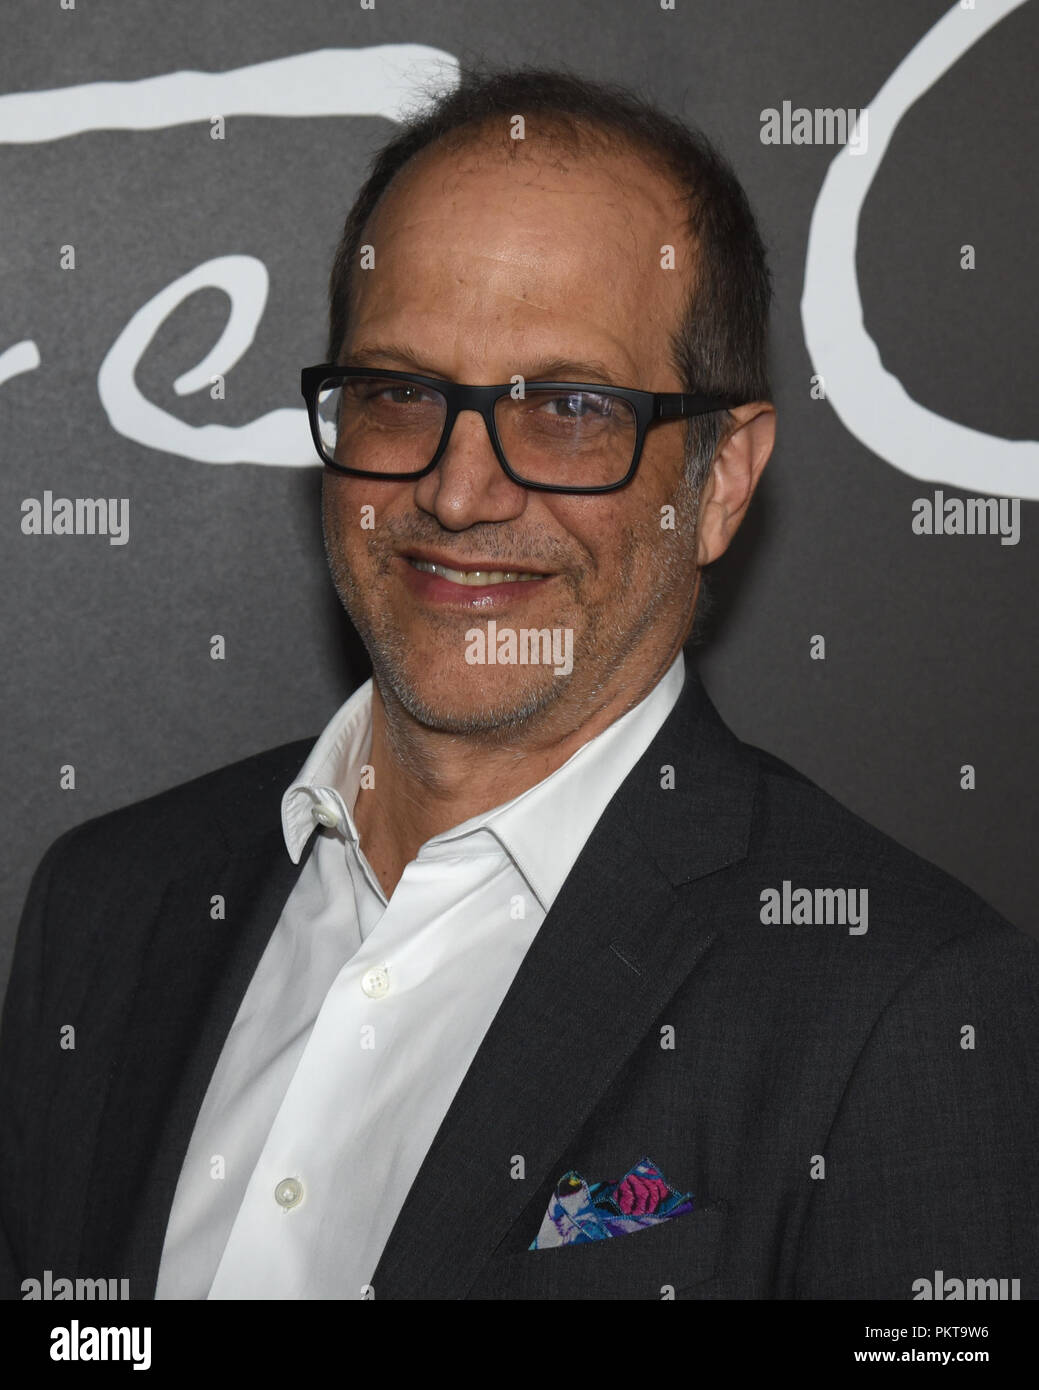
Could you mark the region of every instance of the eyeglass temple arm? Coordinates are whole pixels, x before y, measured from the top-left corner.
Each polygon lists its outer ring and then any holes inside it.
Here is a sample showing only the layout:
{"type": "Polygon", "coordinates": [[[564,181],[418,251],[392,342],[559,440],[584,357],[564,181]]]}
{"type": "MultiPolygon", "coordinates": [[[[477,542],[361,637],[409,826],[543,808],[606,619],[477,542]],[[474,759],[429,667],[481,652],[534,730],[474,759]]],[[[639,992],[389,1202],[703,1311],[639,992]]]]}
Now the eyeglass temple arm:
{"type": "Polygon", "coordinates": [[[669,419],[690,417],[728,409],[744,403],[741,397],[700,394],[676,393],[659,393],[655,396],[654,409],[654,419],[669,419]]]}

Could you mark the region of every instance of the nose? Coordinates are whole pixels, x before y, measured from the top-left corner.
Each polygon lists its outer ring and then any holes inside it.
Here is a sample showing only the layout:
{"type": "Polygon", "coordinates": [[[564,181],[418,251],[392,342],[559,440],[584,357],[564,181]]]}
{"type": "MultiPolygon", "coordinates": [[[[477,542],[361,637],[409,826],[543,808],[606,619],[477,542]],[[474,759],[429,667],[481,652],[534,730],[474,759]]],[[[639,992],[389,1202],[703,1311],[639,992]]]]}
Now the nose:
{"type": "Polygon", "coordinates": [[[415,502],[421,509],[435,516],[446,529],[463,530],[480,522],[512,520],[519,516],[527,505],[528,490],[510,479],[500,464],[492,443],[489,424],[477,410],[464,409],[456,416],[447,443],[436,468],[415,483],[415,502]]]}

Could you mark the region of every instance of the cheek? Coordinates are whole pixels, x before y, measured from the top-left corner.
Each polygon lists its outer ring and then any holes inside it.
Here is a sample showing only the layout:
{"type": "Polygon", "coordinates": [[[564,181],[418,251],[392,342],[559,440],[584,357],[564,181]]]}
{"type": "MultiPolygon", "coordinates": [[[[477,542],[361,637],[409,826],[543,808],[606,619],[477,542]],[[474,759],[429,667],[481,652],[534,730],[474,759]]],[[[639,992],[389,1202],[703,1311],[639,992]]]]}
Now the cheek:
{"type": "Polygon", "coordinates": [[[371,550],[385,512],[385,498],[379,494],[364,479],[355,479],[326,472],[322,490],[322,512],[324,532],[327,541],[338,554],[358,558],[371,550]]]}
{"type": "Polygon", "coordinates": [[[351,487],[356,481],[334,473],[326,469],[322,485],[322,516],[327,532],[338,533],[342,531],[344,522],[352,503],[350,496],[351,487]]]}
{"type": "Polygon", "coordinates": [[[661,544],[661,507],[666,499],[659,501],[645,489],[635,495],[630,488],[617,493],[585,498],[557,498],[552,509],[558,525],[591,557],[585,587],[611,591],[614,601],[623,606],[628,595],[634,600],[644,576],[656,564],[661,544]]]}
{"type": "Polygon", "coordinates": [[[592,576],[601,574],[612,575],[623,548],[623,538],[631,523],[631,507],[620,500],[624,493],[584,497],[544,494],[556,529],[569,538],[571,546],[580,547],[592,576]]]}

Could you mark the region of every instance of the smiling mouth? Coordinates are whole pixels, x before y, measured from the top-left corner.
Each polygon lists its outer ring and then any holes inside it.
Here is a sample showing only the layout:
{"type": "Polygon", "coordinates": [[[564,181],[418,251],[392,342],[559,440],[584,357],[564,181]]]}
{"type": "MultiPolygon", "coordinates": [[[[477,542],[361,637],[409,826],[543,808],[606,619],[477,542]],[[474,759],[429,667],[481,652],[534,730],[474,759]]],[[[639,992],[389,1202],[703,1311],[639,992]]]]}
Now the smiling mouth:
{"type": "Polygon", "coordinates": [[[417,570],[435,575],[460,585],[475,587],[486,587],[492,585],[539,580],[549,576],[542,574],[514,571],[490,570],[461,570],[452,568],[442,564],[406,556],[407,563],[417,570]]]}

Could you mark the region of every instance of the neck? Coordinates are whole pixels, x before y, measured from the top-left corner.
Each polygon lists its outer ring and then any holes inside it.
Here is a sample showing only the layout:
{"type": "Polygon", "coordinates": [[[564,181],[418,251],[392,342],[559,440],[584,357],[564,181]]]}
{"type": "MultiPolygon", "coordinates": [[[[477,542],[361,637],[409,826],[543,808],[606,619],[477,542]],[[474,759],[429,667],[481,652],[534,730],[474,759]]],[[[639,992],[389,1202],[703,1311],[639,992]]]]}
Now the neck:
{"type": "Polygon", "coordinates": [[[614,682],[593,707],[578,714],[561,707],[511,738],[459,735],[430,728],[413,719],[394,696],[373,680],[371,764],[374,786],[359,791],[353,812],[363,851],[389,898],[407,865],[427,840],[518,796],[557,770],[579,749],[641,701],[667,671],[677,654],[677,647],[636,681],[614,682]]]}

